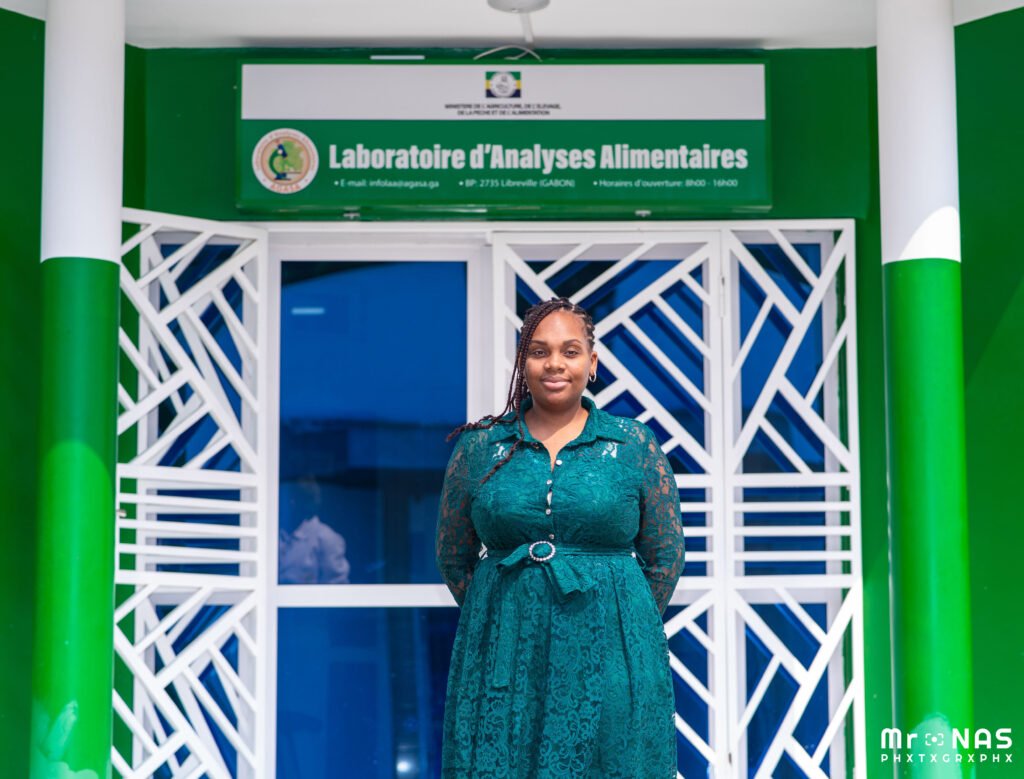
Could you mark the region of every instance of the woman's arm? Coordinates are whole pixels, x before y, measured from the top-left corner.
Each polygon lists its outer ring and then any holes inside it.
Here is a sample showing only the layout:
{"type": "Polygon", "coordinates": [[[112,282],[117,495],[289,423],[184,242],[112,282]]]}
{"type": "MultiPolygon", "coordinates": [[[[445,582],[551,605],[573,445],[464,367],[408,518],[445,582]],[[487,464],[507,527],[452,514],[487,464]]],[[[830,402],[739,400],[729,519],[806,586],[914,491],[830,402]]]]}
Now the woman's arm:
{"type": "Polygon", "coordinates": [[[465,430],[458,438],[447,467],[440,499],[435,545],[436,563],[446,584],[460,607],[464,602],[474,569],[479,560],[480,542],[470,517],[471,487],[469,476],[467,449],[467,437],[473,433],[465,430]]]}
{"type": "Polygon", "coordinates": [[[672,468],[652,431],[643,424],[643,453],[641,457],[642,479],[640,502],[640,531],[634,543],[646,565],[644,571],[661,615],[665,611],[684,567],[685,550],[679,494],[672,468]]]}

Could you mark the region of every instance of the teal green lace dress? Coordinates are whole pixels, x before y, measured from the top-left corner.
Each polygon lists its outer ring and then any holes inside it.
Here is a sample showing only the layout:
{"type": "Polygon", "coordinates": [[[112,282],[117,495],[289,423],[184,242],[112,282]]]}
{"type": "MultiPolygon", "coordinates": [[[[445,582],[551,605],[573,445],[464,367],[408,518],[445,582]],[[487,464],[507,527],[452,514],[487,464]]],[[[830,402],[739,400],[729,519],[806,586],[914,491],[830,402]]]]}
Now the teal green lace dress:
{"type": "Polygon", "coordinates": [[[676,779],[677,762],[673,688],[662,618],[685,563],[679,496],[673,472],[652,431],[644,423],[606,413],[584,396],[589,415],[582,433],[561,450],[553,467],[547,449],[524,428],[525,436],[509,461],[480,486],[481,479],[520,436],[511,412],[489,429],[467,430],[458,437],[444,479],[436,537],[436,563],[461,609],[448,680],[443,731],[442,776],[447,779],[676,779]]]}

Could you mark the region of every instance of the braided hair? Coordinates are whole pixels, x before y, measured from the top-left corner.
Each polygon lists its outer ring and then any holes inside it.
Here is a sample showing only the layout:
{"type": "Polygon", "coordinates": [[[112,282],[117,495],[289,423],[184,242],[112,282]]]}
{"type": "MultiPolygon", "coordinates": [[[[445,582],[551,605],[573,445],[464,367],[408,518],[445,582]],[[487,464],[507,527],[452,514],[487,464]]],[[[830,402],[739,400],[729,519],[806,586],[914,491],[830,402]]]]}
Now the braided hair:
{"type": "Polygon", "coordinates": [[[538,325],[549,314],[555,311],[567,311],[579,316],[583,319],[589,350],[594,351],[594,325],[591,317],[587,311],[567,298],[557,297],[532,305],[524,314],[513,371],[510,383],[505,409],[499,415],[486,415],[478,421],[464,424],[454,429],[446,438],[446,441],[468,429],[489,429],[503,416],[513,409],[516,413],[516,420],[520,434],[503,459],[494,465],[482,479],[481,484],[487,481],[496,470],[510,460],[515,451],[523,442],[525,437],[523,415],[521,411],[521,404],[528,392],[525,370],[529,344],[538,325]]]}

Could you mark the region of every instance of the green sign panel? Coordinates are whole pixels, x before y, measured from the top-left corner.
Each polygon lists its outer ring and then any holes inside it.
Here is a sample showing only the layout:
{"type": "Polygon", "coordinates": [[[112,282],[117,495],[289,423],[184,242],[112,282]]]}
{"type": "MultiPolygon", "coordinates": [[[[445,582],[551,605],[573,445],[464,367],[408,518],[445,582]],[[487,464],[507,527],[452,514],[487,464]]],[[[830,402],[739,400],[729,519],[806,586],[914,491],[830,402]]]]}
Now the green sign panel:
{"type": "Polygon", "coordinates": [[[559,211],[646,216],[761,209],[769,205],[767,145],[763,65],[523,65],[512,71],[474,65],[429,65],[251,64],[243,66],[239,135],[239,206],[253,211],[368,214],[396,208],[408,212],[522,216],[554,207],[559,211]]]}

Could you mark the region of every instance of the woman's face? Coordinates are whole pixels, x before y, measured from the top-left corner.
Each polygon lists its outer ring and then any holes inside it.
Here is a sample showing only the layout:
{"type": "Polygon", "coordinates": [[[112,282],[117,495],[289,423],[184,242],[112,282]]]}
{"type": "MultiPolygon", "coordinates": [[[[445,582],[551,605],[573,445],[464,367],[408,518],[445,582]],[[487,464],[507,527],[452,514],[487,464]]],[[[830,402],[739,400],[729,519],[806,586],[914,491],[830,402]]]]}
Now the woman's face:
{"type": "Polygon", "coordinates": [[[557,310],[544,317],[536,328],[527,349],[525,377],[535,405],[551,408],[569,407],[574,404],[578,405],[590,374],[597,369],[597,353],[589,350],[583,318],[568,311],[557,310]]]}

